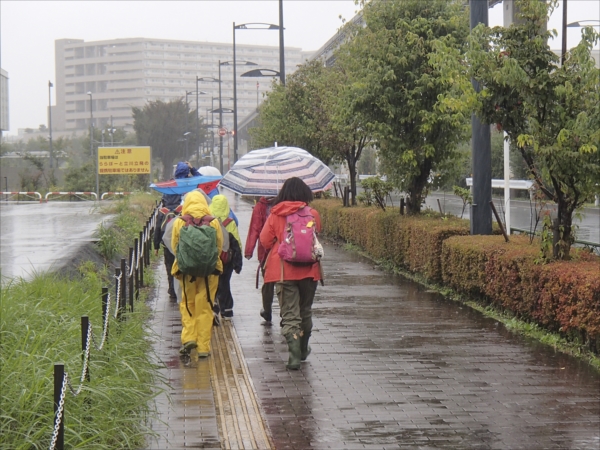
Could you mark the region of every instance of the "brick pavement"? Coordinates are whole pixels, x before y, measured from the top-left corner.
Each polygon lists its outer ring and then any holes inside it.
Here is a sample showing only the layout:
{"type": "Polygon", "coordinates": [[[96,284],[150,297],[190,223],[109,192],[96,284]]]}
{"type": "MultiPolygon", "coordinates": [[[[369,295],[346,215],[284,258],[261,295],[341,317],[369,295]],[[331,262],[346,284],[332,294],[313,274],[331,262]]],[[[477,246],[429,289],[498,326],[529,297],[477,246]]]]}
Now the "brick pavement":
{"type": "MultiPolygon", "coordinates": [[[[246,261],[241,275],[232,277],[232,290],[235,301],[233,325],[243,356],[243,360],[275,449],[431,448],[476,449],[600,448],[600,375],[585,364],[543,345],[511,333],[500,324],[464,306],[445,299],[408,280],[382,272],[370,261],[326,243],[324,267],[327,279],[325,287],[319,286],[314,307],[314,329],[311,341],[312,353],[299,371],[286,371],[287,347],[276,323],[271,327],[262,325],[258,312],[260,308],[260,291],[254,288],[256,260],[246,261]]],[[[240,220],[241,235],[245,238],[251,207],[232,195],[227,194],[240,220]]],[[[191,427],[202,428],[204,421],[213,423],[214,417],[194,421],[191,427]]],[[[176,377],[193,368],[170,373],[175,385],[181,385],[176,377]]],[[[162,355],[166,358],[178,350],[172,347],[162,355]]]]}

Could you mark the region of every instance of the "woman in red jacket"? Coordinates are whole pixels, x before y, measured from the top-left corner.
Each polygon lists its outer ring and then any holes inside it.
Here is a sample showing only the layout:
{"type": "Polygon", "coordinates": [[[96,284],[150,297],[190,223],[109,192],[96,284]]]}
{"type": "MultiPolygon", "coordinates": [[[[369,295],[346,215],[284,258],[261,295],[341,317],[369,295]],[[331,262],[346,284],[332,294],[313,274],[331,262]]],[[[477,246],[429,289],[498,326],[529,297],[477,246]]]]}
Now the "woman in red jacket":
{"type": "MultiPolygon", "coordinates": [[[[259,264],[263,269],[263,263],[266,256],[266,251],[259,241],[259,237],[265,223],[269,215],[273,197],[261,197],[254,207],[252,212],[251,219],[245,246],[244,255],[248,260],[252,258],[255,247],[257,247],[257,252],[259,264]]],[[[265,320],[265,324],[270,325],[272,318],[272,307],[274,292],[274,283],[269,283],[263,282],[262,290],[262,303],[263,307],[260,311],[260,315],[265,320]]],[[[264,268],[262,272],[264,278],[264,268]]]]}
{"type": "MultiPolygon", "coordinates": [[[[287,216],[295,213],[312,201],[313,195],[309,187],[300,178],[294,177],[285,181],[278,195],[274,200],[269,216],[260,234],[260,242],[268,253],[265,265],[264,283],[275,282],[275,288],[280,307],[282,334],[286,337],[289,351],[288,369],[296,370],[300,368],[300,363],[308,357],[310,350],[308,343],[312,329],[312,305],[318,282],[321,278],[319,262],[304,264],[296,264],[285,261],[279,257],[278,249],[284,234],[287,216]]],[[[310,209],[315,221],[316,232],[321,230],[320,216],[316,210],[310,209]]]]}

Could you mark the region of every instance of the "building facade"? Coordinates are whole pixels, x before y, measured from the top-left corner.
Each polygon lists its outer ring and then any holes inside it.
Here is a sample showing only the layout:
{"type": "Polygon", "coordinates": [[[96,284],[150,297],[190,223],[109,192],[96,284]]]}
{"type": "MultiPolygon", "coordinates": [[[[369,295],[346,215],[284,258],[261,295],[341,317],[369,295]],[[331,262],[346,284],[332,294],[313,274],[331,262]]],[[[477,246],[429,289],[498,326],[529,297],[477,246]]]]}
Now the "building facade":
{"type": "MultiPolygon", "coordinates": [[[[53,109],[53,129],[68,131],[89,130],[90,122],[97,128],[112,126],[132,129],[132,107],[143,107],[147,102],[159,100],[166,102],[180,98],[187,99],[191,110],[195,110],[198,99],[198,114],[208,123],[218,123],[218,114],[210,114],[211,110],[218,109],[220,83],[222,108],[233,110],[233,44],[139,38],[129,38],[89,42],[78,39],[61,39],[55,41],[56,93],[56,105],[53,109]],[[218,79],[220,67],[221,83],[214,81],[197,81],[197,77],[218,79]]],[[[236,64],[238,120],[255,110],[262,99],[262,94],[270,89],[272,78],[241,78],[243,73],[254,68],[279,70],[279,47],[236,44],[236,64]],[[243,60],[257,64],[250,66],[242,65],[243,60]]],[[[292,73],[308,54],[300,49],[287,47],[285,51],[286,73],[292,73]]],[[[233,129],[233,116],[226,113],[223,117],[224,126],[229,130],[233,129]]]]}
{"type": "Polygon", "coordinates": [[[0,68],[0,136],[3,131],[8,131],[10,123],[9,120],[9,101],[8,78],[8,73],[4,70],[0,68]]]}

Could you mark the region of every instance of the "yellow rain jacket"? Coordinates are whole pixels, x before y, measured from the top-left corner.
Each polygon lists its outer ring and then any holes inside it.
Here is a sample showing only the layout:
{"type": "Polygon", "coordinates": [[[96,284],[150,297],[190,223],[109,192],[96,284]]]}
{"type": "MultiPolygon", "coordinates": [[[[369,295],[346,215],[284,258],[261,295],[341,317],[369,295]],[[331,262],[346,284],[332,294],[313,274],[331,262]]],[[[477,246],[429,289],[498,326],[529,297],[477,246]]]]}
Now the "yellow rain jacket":
{"type": "MultiPolygon", "coordinates": [[[[209,208],[212,216],[217,217],[222,223],[228,218],[230,213],[230,209],[227,198],[223,195],[217,195],[212,198],[211,204],[209,208]]],[[[240,238],[238,228],[234,220],[233,220],[225,227],[228,232],[232,233],[238,242],[241,250],[242,246],[241,240],[240,238]]]]}
{"type": "MultiPolygon", "coordinates": [[[[215,302],[219,279],[219,275],[208,275],[208,287],[204,278],[195,278],[192,282],[192,277],[178,274],[178,264],[176,258],[171,273],[178,279],[182,287],[183,298],[179,305],[182,323],[181,343],[196,342],[198,355],[206,356],[210,354],[210,346],[213,321],[213,306],[215,302]]],[[[211,214],[205,198],[200,192],[192,191],[186,195],[183,204],[182,215],[190,215],[195,218],[200,218],[211,214]]],[[[180,235],[180,231],[185,222],[179,219],[174,220],[172,235],[172,247],[176,251],[180,235]]],[[[219,253],[221,252],[223,243],[223,233],[216,217],[210,224],[216,231],[216,240],[219,253]]],[[[223,264],[219,258],[216,268],[219,272],[223,272],[223,264]]]]}
{"type": "MultiPolygon", "coordinates": [[[[206,215],[212,215],[205,198],[200,192],[192,191],[185,195],[182,211],[182,215],[190,215],[195,218],[200,218],[206,215]]],[[[185,223],[184,220],[176,219],[173,225],[171,245],[174,251],[176,251],[181,229],[185,223]]],[[[223,237],[220,225],[217,220],[213,220],[210,224],[217,232],[216,237],[219,253],[221,252],[223,244],[223,237]]],[[[176,275],[179,270],[178,267],[177,260],[175,260],[171,274],[181,280],[182,278],[181,274],[176,275]]],[[[221,272],[223,271],[223,265],[219,258],[216,269],[221,272]]]]}

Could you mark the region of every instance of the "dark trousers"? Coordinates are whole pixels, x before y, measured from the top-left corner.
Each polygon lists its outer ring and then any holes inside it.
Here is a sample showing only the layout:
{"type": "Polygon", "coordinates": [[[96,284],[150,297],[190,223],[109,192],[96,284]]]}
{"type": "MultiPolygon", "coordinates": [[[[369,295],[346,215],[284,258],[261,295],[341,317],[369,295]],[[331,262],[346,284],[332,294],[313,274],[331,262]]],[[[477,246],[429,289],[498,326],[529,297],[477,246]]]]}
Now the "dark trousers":
{"type": "Polygon", "coordinates": [[[261,290],[262,294],[262,301],[263,309],[268,315],[272,315],[272,307],[274,296],[275,282],[271,282],[269,283],[263,283],[261,290]]]}
{"type": "Polygon", "coordinates": [[[172,267],[175,260],[175,256],[165,247],[163,247],[164,253],[164,261],[168,277],[168,289],[169,295],[175,295],[174,286],[174,279],[171,273],[172,267]]]}
{"type": "Polygon", "coordinates": [[[223,272],[219,277],[218,289],[216,295],[218,304],[220,308],[221,315],[224,317],[229,317],[233,316],[233,311],[234,301],[231,293],[230,282],[234,270],[232,261],[224,265],[223,272]]]}

